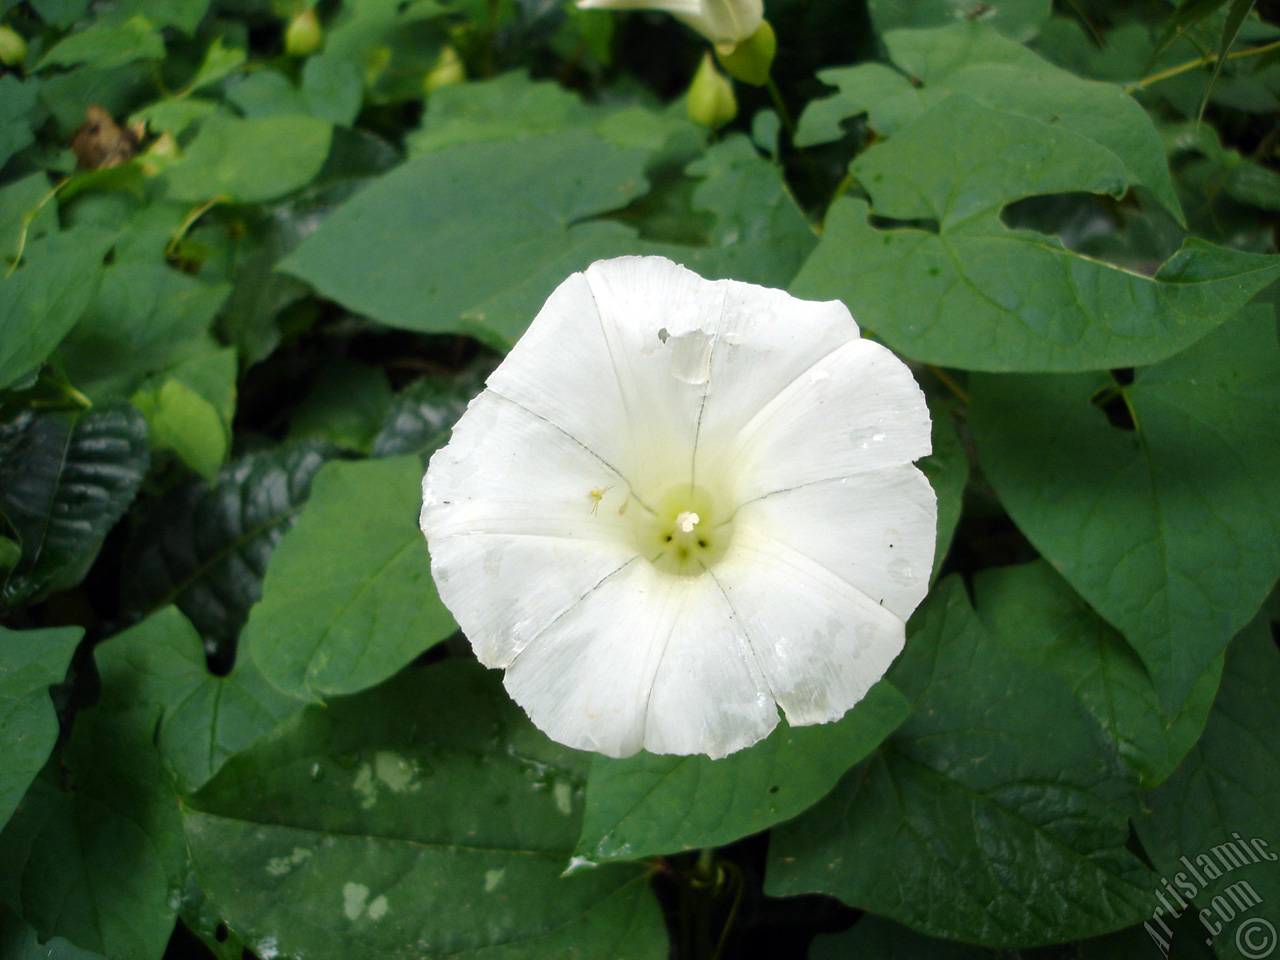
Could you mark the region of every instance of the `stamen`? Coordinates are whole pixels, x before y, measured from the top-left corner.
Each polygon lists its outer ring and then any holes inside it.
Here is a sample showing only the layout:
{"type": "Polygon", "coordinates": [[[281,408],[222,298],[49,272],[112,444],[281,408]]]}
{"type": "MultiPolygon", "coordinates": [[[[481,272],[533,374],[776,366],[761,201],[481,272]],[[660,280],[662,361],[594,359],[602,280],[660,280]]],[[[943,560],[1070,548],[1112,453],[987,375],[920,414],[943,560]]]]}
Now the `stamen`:
{"type": "Polygon", "coordinates": [[[676,519],[677,524],[680,530],[685,533],[692,533],[696,525],[700,522],[700,518],[698,514],[690,511],[686,511],[679,514],[676,519]]]}

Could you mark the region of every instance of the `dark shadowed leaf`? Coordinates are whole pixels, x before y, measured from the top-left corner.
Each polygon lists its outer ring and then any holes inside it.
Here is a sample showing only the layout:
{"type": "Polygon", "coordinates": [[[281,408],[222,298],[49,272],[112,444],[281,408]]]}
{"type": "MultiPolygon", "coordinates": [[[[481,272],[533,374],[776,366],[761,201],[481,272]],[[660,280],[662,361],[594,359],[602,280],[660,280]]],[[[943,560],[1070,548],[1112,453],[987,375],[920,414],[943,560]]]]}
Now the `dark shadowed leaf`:
{"type": "Polygon", "coordinates": [[[296,521],[317,471],[335,451],[326,445],[306,443],[250,455],[230,464],[211,483],[194,479],[173,489],[148,508],[144,522],[134,536],[127,555],[124,592],[127,609],[145,615],[174,602],[203,636],[225,643],[234,641],[259,595],[268,560],[281,537],[296,521]]]}
{"type": "Polygon", "coordinates": [[[107,534],[132,503],[149,465],[145,419],[135,408],[125,405],[106,405],[79,412],[39,413],[25,411],[0,428],[0,512],[15,530],[23,553],[4,586],[4,601],[11,605],[78,584],[93,562],[107,534]]]}
{"type": "Polygon", "coordinates": [[[396,395],[373,442],[372,454],[379,457],[413,453],[425,463],[432,453],[447,442],[453,425],[465,409],[470,400],[483,389],[484,381],[494,365],[485,359],[452,376],[429,375],[416,381],[396,395]]]}

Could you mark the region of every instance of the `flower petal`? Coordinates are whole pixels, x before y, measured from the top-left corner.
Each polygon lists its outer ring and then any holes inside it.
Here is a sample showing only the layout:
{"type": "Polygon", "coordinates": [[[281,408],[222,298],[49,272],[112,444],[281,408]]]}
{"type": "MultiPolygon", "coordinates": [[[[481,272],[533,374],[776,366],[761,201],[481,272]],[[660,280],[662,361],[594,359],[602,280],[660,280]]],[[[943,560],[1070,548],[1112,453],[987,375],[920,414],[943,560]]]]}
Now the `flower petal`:
{"type": "Polygon", "coordinates": [[[450,443],[433,455],[423,483],[422,528],[429,541],[456,533],[533,533],[581,539],[617,539],[630,529],[616,511],[625,497],[625,482],[614,468],[559,428],[517,404],[487,390],[475,398],[454,428],[450,443]]]}
{"type": "MultiPolygon", "coordinates": [[[[676,376],[680,366],[661,354],[668,328],[674,333],[713,326],[723,298],[719,291],[689,271],[662,259],[663,269],[648,269],[618,303],[607,285],[598,290],[590,278],[599,264],[562,282],[503,364],[488,379],[489,388],[546,418],[618,468],[635,490],[644,491],[669,481],[673,471],[687,474],[702,387],[676,376]],[[637,327],[627,308],[633,300],[653,311],[651,321],[637,327]],[[655,320],[661,313],[667,328],[655,320]]],[[[651,258],[621,258],[642,263],[651,258]]]]}
{"type": "Polygon", "coordinates": [[[663,257],[624,257],[596,263],[560,284],[504,364],[488,379],[490,388],[553,422],[614,465],[637,490],[654,492],[691,477],[695,444],[717,452],[778,393],[779,385],[792,382],[841,345],[858,338],[858,328],[842,303],[800,301],[781,291],[733,281],[708,281],[663,257]]]}
{"type": "Polygon", "coordinates": [[[737,503],[811,483],[861,474],[915,461],[931,452],[930,419],[924,396],[907,367],[885,347],[861,338],[842,345],[795,378],[741,430],[731,445],[705,468],[729,479],[735,485],[737,503]]]}
{"type": "Polygon", "coordinates": [[[904,645],[905,622],[819,563],[749,526],[739,526],[727,555],[712,571],[758,656],[773,695],[793,726],[835,721],[857,703],[885,672],[904,645]]]}
{"type": "Polygon", "coordinates": [[[441,598],[471,641],[480,660],[488,666],[505,666],[538,632],[637,553],[617,512],[625,498],[625,483],[605,465],[559,429],[488,391],[476,398],[456,426],[451,442],[433,456],[425,478],[421,526],[429,541],[433,573],[441,598]]]}
{"type": "Polygon", "coordinates": [[[640,559],[604,582],[529,644],[507,670],[506,688],[539,728],[561,743],[614,756],[628,756],[642,747],[656,753],[706,753],[716,758],[764,738],[777,722],[776,707],[740,628],[734,624],[722,594],[710,578],[668,577],[640,559]]]}
{"type": "Polygon", "coordinates": [[[638,9],[663,11],[672,14],[699,15],[701,8],[701,0],[578,0],[576,5],[581,9],[632,10],[638,9]]]}
{"type": "Polygon", "coordinates": [[[701,12],[696,15],[674,14],[681,20],[715,44],[731,46],[751,37],[759,27],[763,19],[763,0],[703,0],[701,12]]]}
{"type": "Polygon", "coordinates": [[[879,471],[800,486],[752,501],[739,510],[734,524],[751,528],[816,562],[905,622],[927,593],[935,546],[937,521],[936,495],[921,471],[908,463],[879,471]]]}

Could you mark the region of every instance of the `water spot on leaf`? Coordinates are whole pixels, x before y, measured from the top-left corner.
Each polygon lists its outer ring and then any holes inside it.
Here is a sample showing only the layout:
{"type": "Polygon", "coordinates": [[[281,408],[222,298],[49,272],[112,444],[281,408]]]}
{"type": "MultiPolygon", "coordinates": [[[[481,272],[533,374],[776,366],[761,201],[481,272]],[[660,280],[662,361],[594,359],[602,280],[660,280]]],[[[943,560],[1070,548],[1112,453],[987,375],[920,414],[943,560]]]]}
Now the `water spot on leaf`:
{"type": "Polygon", "coordinates": [[[266,862],[266,872],[273,877],[284,876],[312,856],[312,850],[300,847],[296,847],[290,855],[271,858],[266,862]]]}
{"type": "Polygon", "coordinates": [[[344,915],[350,920],[355,921],[364,911],[369,892],[369,888],[365,885],[352,882],[347,882],[342,889],[344,915]]]}
{"type": "Polygon", "coordinates": [[[419,771],[414,763],[391,751],[380,751],[375,754],[374,766],[377,779],[395,793],[416,792],[421,788],[417,781],[419,771]]]}
{"type": "Polygon", "coordinates": [[[369,809],[377,803],[377,789],[373,781],[373,770],[370,764],[362,763],[359,767],[352,785],[353,789],[360,797],[360,805],[362,809],[369,809]]]}
{"type": "Polygon", "coordinates": [[[559,780],[554,783],[553,793],[557,809],[564,815],[570,815],[572,812],[572,797],[573,791],[572,786],[567,780],[559,780]]]}

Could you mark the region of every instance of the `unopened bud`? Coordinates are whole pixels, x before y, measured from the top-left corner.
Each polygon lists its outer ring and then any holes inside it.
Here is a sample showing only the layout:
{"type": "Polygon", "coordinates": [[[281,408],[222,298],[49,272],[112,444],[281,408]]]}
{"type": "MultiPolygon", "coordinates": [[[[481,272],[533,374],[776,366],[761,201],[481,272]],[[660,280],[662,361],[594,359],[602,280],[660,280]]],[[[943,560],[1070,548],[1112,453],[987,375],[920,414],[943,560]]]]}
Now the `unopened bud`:
{"type": "Polygon", "coordinates": [[[21,35],[7,25],[0,25],[0,62],[9,67],[17,67],[25,60],[27,53],[27,43],[21,35]]]}
{"type": "Polygon", "coordinates": [[[686,104],[688,116],[693,122],[715,130],[733,120],[737,113],[737,105],[731,82],[716,67],[712,55],[708,52],[704,56],[688,90],[686,104]]]}
{"type": "Polygon", "coordinates": [[[466,68],[453,45],[445,45],[435,65],[425,77],[424,88],[428,94],[437,89],[462,83],[466,80],[466,68]]]}
{"type": "Polygon", "coordinates": [[[777,46],[776,34],[766,19],[750,37],[727,49],[717,45],[717,57],[721,65],[730,76],[754,86],[762,86],[768,81],[777,46]]]}
{"type": "Polygon", "coordinates": [[[314,8],[308,8],[294,15],[285,30],[285,50],[288,55],[294,57],[305,57],[319,50],[323,40],[323,31],[314,8]]]}

